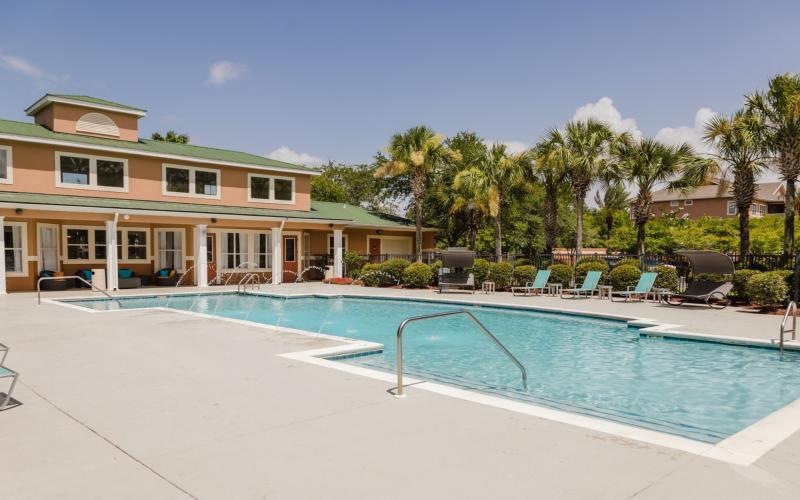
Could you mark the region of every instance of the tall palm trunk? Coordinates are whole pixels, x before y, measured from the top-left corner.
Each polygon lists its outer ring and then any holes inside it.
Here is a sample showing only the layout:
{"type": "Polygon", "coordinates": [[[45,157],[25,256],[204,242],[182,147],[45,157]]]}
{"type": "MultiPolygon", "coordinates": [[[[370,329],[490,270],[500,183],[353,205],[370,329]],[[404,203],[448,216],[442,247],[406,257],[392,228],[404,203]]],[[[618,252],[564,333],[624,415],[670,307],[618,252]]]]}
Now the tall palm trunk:
{"type": "Polygon", "coordinates": [[[583,248],[583,213],[585,196],[585,192],[578,195],[575,200],[576,206],[576,237],[575,250],[577,257],[581,255],[583,248]]]}
{"type": "Polygon", "coordinates": [[[558,196],[556,192],[547,192],[545,200],[545,213],[543,214],[543,218],[545,233],[545,239],[546,253],[552,254],[554,248],[557,235],[557,228],[558,196]]]}
{"type": "Polygon", "coordinates": [[[737,205],[739,224],[739,252],[742,259],[750,253],[750,208],[756,193],[755,175],[752,169],[737,169],[734,173],[734,182],[732,192],[737,205]]]}
{"type": "Polygon", "coordinates": [[[786,180],[784,216],[784,255],[787,259],[795,253],[795,219],[797,199],[796,192],[796,178],[786,180]]]}
{"type": "Polygon", "coordinates": [[[611,211],[607,207],[605,217],[606,231],[605,235],[606,239],[610,238],[613,229],[614,215],[613,211],[611,211]]]}
{"type": "Polygon", "coordinates": [[[422,227],[423,223],[422,204],[422,198],[424,193],[425,179],[425,173],[421,171],[416,171],[412,180],[412,189],[414,197],[416,234],[415,232],[415,244],[416,262],[422,262],[422,227]]]}
{"type": "Polygon", "coordinates": [[[476,250],[477,223],[475,214],[475,210],[470,210],[469,221],[469,248],[474,251],[476,250]]]}
{"type": "Polygon", "coordinates": [[[495,225],[495,253],[496,261],[499,262],[502,260],[502,229],[501,214],[501,210],[499,207],[497,213],[494,219],[495,225]]]}
{"type": "Polygon", "coordinates": [[[649,216],[652,199],[652,195],[650,191],[640,188],[640,192],[637,196],[635,204],[633,208],[634,212],[634,219],[637,231],[637,242],[636,244],[638,253],[641,257],[645,254],[646,226],[649,216]]]}

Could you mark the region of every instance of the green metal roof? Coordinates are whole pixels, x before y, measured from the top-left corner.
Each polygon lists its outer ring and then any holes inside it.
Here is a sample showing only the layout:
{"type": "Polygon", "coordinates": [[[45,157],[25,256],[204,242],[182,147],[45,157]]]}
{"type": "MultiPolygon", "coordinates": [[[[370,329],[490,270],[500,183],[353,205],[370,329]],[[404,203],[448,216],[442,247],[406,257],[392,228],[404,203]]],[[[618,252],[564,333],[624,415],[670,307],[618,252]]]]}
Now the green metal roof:
{"type": "Polygon", "coordinates": [[[140,111],[144,112],[147,110],[144,109],[115,102],[90,96],[82,95],[56,94],[47,93],[45,96],[67,99],[84,102],[88,104],[94,104],[98,105],[109,106],[126,109],[134,111],[140,111]]]}
{"type": "Polygon", "coordinates": [[[84,207],[123,211],[127,210],[206,214],[210,216],[239,216],[290,219],[318,220],[322,222],[335,222],[368,226],[384,227],[388,229],[407,229],[415,227],[408,220],[388,215],[371,212],[359,207],[346,204],[312,201],[311,211],[287,210],[171,202],[78,196],[0,191],[0,203],[12,203],[24,209],[24,205],[49,205],[65,207],[84,207]]]}
{"type": "Polygon", "coordinates": [[[238,151],[144,139],[135,142],[64,133],[54,132],[42,126],[31,123],[0,119],[0,133],[45,140],[64,141],[74,144],[74,147],[89,147],[96,146],[116,148],[121,150],[130,151],[133,155],[137,152],[181,156],[189,160],[194,158],[204,160],[237,163],[255,167],[270,167],[299,172],[316,173],[317,169],[270,159],[262,156],[238,151]]]}

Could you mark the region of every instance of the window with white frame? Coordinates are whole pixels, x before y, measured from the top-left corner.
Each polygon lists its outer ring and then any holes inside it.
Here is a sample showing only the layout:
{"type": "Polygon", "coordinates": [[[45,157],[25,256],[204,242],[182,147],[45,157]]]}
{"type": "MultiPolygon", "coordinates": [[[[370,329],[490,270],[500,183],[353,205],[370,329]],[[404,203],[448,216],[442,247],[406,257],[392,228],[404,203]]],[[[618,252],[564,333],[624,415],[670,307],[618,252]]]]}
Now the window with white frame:
{"type": "Polygon", "coordinates": [[[94,156],[72,153],[56,152],[56,186],[63,187],[123,192],[128,192],[128,167],[127,160],[123,159],[94,156]]]}
{"type": "Polygon", "coordinates": [[[163,173],[162,194],[169,196],[179,196],[220,199],[220,170],[164,164],[162,175],[163,173]]]}
{"type": "Polygon", "coordinates": [[[679,205],[679,201],[677,200],[673,200],[671,201],[670,202],[670,207],[678,207],[679,205]]]}
{"type": "Polygon", "coordinates": [[[248,232],[221,232],[221,260],[223,269],[242,269],[249,266],[248,257],[248,232]]]}
{"type": "MultiPolygon", "coordinates": [[[[68,263],[94,262],[107,260],[107,236],[105,228],[97,226],[63,226],[63,247],[66,251],[66,257],[64,261],[68,263]]],[[[145,228],[126,228],[118,229],[116,238],[117,246],[117,257],[120,262],[149,262],[149,230],[145,228]]]]}
{"type": "Polygon", "coordinates": [[[689,199],[685,200],[684,201],[684,206],[689,206],[693,205],[693,200],[689,199]]]}
{"type": "Polygon", "coordinates": [[[272,262],[271,263],[272,258],[271,235],[268,233],[256,233],[254,236],[254,266],[258,269],[270,269],[272,262]]]}
{"type": "MultiPolygon", "coordinates": [[[[330,232],[327,239],[328,243],[328,255],[333,258],[334,252],[334,235],[330,232]]],[[[348,249],[348,238],[346,234],[342,234],[342,244],[343,252],[348,249]]]]}
{"type": "Polygon", "coordinates": [[[727,202],[727,215],[732,216],[732,215],[736,215],[738,212],[735,201],[732,201],[732,200],[727,202]]]}
{"type": "Polygon", "coordinates": [[[27,269],[25,265],[26,245],[27,238],[26,233],[26,223],[22,222],[5,222],[3,228],[3,234],[5,249],[5,269],[8,276],[27,276],[27,269]]]}
{"type": "Polygon", "coordinates": [[[766,215],[767,211],[767,209],[766,205],[757,203],[750,206],[750,214],[753,216],[760,217],[766,215]]]}
{"type": "Polygon", "coordinates": [[[248,201],[256,202],[293,203],[295,198],[295,179],[291,177],[281,177],[250,173],[248,176],[248,201]]]}
{"type": "Polygon", "coordinates": [[[185,231],[182,229],[156,229],[156,233],[157,265],[158,268],[166,268],[175,269],[181,273],[184,269],[184,251],[185,231]]]}
{"type": "Polygon", "coordinates": [[[13,182],[12,148],[9,146],[0,145],[0,183],[4,183],[9,184],[13,182]]]}

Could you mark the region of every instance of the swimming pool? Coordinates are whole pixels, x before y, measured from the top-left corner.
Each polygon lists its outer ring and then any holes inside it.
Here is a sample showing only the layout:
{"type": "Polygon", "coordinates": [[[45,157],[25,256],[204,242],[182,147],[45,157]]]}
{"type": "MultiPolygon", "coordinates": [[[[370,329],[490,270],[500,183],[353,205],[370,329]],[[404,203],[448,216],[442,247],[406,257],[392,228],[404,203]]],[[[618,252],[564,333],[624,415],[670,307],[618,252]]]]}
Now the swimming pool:
{"type": "MultiPolygon", "coordinates": [[[[468,307],[526,367],[529,378],[528,390],[522,388],[519,370],[463,316],[447,317],[409,325],[404,336],[404,372],[420,378],[677,435],[715,444],[800,397],[800,353],[770,349],[648,336],[622,321],[490,306],[468,307]]],[[[398,324],[407,317],[465,307],[461,305],[418,300],[312,296],[291,298],[251,294],[215,293],[122,298],[114,301],[108,299],[64,300],[71,304],[98,310],[163,307],[381,343],[384,350],[369,355],[347,358],[340,362],[386,371],[395,371],[395,333],[398,324]]]]}

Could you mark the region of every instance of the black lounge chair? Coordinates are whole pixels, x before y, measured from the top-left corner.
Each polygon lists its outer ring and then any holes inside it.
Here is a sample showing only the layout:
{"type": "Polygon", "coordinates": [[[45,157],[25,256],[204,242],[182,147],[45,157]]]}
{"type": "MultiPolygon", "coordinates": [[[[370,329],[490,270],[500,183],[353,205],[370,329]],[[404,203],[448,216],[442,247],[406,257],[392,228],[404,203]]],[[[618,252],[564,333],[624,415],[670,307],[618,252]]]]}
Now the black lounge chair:
{"type": "Polygon", "coordinates": [[[670,294],[666,296],[667,303],[671,305],[680,305],[684,303],[704,303],[710,307],[720,309],[724,309],[730,302],[727,296],[733,288],[733,284],[729,282],[696,281],[689,284],[687,288],[683,293],[677,294],[670,294]]]}

